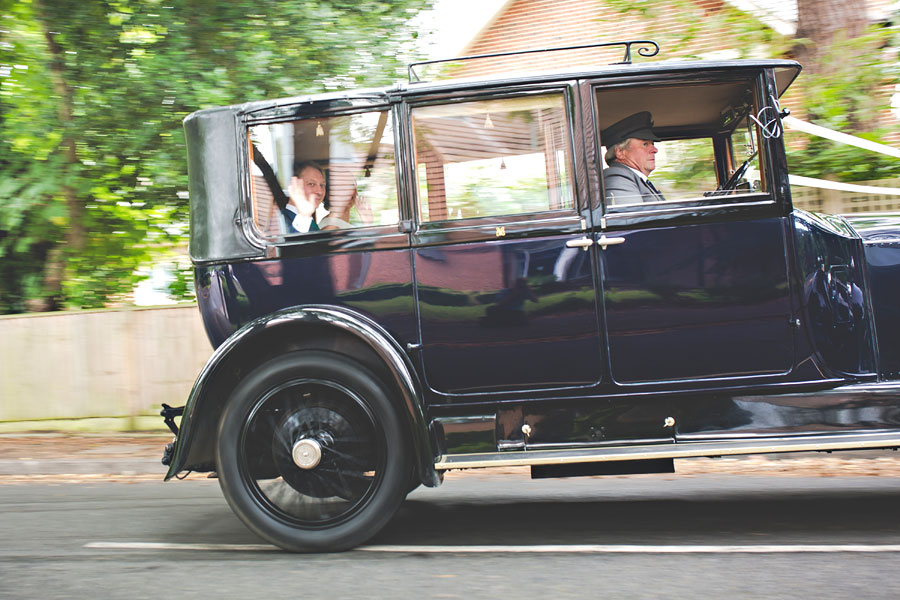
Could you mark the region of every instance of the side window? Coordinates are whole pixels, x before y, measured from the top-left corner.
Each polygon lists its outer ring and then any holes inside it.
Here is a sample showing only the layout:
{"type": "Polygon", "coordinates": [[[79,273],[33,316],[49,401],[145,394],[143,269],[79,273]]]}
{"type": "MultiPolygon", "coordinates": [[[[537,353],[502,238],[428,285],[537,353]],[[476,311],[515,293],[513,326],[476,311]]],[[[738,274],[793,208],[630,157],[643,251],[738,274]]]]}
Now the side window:
{"type": "Polygon", "coordinates": [[[660,202],[686,202],[719,198],[727,202],[741,201],[741,197],[765,193],[767,185],[760,166],[761,142],[760,131],[753,118],[759,111],[754,80],[632,88],[613,90],[598,89],[596,96],[606,207],[626,206],[660,202]]]}
{"type": "Polygon", "coordinates": [[[396,183],[394,140],[389,110],[332,117],[316,118],[249,126],[250,160],[250,195],[253,222],[263,236],[276,236],[371,226],[397,224],[399,218],[396,183]]]}
{"type": "Polygon", "coordinates": [[[574,208],[572,156],[564,100],[561,94],[500,99],[418,107],[411,111],[415,147],[420,220],[428,222],[531,213],[574,208]]]}

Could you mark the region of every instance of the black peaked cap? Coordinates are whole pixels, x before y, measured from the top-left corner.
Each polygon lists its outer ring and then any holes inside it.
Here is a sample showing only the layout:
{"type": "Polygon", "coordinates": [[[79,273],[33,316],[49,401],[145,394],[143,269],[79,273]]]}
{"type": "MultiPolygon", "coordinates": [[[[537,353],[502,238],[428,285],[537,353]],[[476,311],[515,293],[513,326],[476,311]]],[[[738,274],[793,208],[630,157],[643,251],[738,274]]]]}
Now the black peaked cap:
{"type": "Polygon", "coordinates": [[[653,125],[652,117],[650,111],[642,111],[624,118],[601,131],[601,143],[608,147],[630,138],[645,140],[660,141],[660,138],[655,135],[652,129],[653,125]]]}

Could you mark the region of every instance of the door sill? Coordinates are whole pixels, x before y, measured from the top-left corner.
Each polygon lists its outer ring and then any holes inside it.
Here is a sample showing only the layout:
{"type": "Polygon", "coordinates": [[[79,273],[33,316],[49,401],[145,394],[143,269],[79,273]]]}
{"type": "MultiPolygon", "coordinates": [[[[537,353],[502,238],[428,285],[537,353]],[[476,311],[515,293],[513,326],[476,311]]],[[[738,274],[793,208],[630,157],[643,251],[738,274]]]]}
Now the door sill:
{"type": "Polygon", "coordinates": [[[873,432],[857,432],[849,433],[738,439],[723,441],[691,441],[582,448],[549,449],[470,454],[450,454],[439,457],[435,464],[435,470],[565,464],[592,462],[726,456],[758,454],[862,449],[887,449],[900,447],[900,430],[873,432]]]}

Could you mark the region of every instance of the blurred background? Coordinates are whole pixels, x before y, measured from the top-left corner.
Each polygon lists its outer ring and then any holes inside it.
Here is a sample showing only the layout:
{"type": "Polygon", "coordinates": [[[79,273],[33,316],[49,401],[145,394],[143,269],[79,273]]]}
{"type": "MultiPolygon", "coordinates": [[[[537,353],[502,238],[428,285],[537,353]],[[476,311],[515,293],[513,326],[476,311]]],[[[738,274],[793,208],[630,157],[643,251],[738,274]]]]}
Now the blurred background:
{"type": "MultiPolygon", "coordinates": [[[[786,132],[791,173],[831,183],[793,187],[795,206],[834,213],[900,211],[900,2],[894,0],[234,0],[0,0],[0,431],[78,427],[159,428],[159,403],[183,404],[194,379],[211,352],[193,302],[192,270],[187,256],[188,192],[182,119],[195,109],[348,88],[388,85],[406,78],[406,64],[416,60],[630,39],[654,39],[663,48],[657,57],[635,60],[793,58],[804,64],[802,76],[781,102],[800,120],[882,145],[876,152],[791,129],[786,132]]],[[[454,69],[454,76],[558,67],[560,58],[540,54],[501,60],[475,61],[454,69]]],[[[585,52],[566,55],[565,65],[610,63],[604,54],[585,52]]]]}

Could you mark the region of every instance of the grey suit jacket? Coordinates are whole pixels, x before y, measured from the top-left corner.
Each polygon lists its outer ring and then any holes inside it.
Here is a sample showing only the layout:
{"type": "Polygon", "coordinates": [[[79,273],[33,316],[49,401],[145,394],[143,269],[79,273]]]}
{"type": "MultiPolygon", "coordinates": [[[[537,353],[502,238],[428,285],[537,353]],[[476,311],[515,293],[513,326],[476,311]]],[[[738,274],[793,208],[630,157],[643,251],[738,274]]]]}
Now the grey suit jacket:
{"type": "Polygon", "coordinates": [[[607,205],[626,204],[660,201],[665,200],[663,196],[657,193],[633,170],[623,165],[615,163],[603,171],[603,176],[606,201],[607,205]]]}

